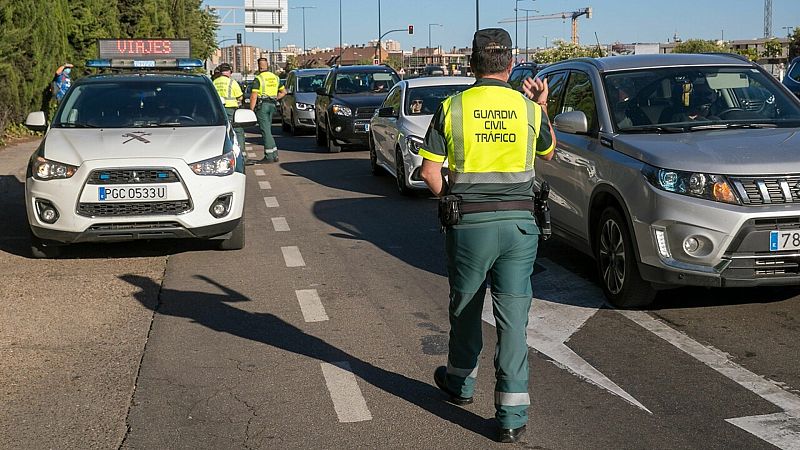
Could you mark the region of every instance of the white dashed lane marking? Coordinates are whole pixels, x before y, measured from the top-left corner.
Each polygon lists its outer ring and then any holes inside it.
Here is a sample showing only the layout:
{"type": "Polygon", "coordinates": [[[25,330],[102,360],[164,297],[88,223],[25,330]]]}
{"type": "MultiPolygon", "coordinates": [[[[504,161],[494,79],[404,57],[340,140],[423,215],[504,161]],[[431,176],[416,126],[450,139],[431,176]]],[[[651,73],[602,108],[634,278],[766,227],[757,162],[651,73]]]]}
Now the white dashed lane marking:
{"type": "Polygon", "coordinates": [[[254,172],[255,175],[258,176],[265,176],[265,171],[262,169],[255,169],[254,172]]]}
{"type": "Polygon", "coordinates": [[[336,362],[333,364],[325,363],[321,363],[322,372],[334,406],[335,411],[340,422],[356,422],[372,420],[372,416],[367,406],[366,402],[358,385],[356,378],[347,362],[336,362]]]}
{"type": "Polygon", "coordinates": [[[259,181],[259,188],[262,190],[267,190],[271,189],[271,183],[268,181],[259,181]]]}
{"type": "Polygon", "coordinates": [[[256,154],[251,152],[248,152],[247,155],[249,158],[254,159],[256,158],[256,154]]]}
{"type": "Polygon", "coordinates": [[[305,322],[316,322],[327,321],[329,319],[316,289],[311,289],[309,290],[299,290],[295,291],[305,322]]]}
{"type": "Polygon", "coordinates": [[[287,267],[304,267],[305,263],[301,254],[297,246],[289,246],[287,247],[280,247],[283,254],[286,266],[287,267]]]}
{"type": "Polygon", "coordinates": [[[264,199],[267,207],[272,208],[279,207],[279,204],[276,197],[265,197],[264,199]]]}
{"type": "Polygon", "coordinates": [[[290,231],[290,228],[287,221],[285,217],[276,217],[271,219],[275,231],[280,232],[290,231]]]}

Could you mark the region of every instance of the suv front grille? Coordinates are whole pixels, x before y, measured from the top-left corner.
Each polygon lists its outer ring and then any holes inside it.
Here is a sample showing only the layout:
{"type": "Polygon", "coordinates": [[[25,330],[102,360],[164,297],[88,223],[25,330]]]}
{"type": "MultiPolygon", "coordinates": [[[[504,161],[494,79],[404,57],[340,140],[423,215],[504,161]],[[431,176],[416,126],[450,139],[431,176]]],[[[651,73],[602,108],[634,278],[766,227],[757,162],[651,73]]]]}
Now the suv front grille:
{"type": "Polygon", "coordinates": [[[94,225],[88,228],[87,231],[98,232],[129,231],[163,229],[168,230],[183,228],[176,222],[131,222],[129,223],[107,223],[94,225]]]}
{"type": "Polygon", "coordinates": [[[178,201],[150,202],[114,203],[79,203],[77,211],[80,215],[91,217],[108,217],[131,216],[162,215],[175,215],[184,213],[191,210],[191,202],[188,200],[180,200],[178,201]]]}
{"type": "Polygon", "coordinates": [[[364,107],[360,108],[356,108],[356,118],[359,119],[368,119],[372,118],[374,113],[377,108],[371,107],[364,107]]]}
{"type": "Polygon", "coordinates": [[[172,169],[136,168],[124,169],[101,169],[92,171],[89,176],[86,184],[99,185],[128,184],[139,184],[170,183],[179,182],[180,180],[176,172],[172,169]]]}
{"type": "Polygon", "coordinates": [[[782,204],[800,202],[800,176],[786,176],[784,177],[739,177],[731,178],[732,183],[742,199],[745,205],[782,204]]]}

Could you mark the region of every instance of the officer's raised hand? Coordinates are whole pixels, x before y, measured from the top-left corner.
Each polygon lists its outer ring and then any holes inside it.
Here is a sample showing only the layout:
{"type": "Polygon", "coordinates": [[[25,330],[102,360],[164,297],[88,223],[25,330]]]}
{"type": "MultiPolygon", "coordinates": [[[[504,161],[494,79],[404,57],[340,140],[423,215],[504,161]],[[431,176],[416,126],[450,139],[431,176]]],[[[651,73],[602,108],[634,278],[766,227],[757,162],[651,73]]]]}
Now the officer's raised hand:
{"type": "Polygon", "coordinates": [[[537,78],[529,77],[524,80],[522,85],[524,94],[530,99],[545,108],[546,108],[549,91],[548,83],[546,77],[544,80],[537,78]]]}

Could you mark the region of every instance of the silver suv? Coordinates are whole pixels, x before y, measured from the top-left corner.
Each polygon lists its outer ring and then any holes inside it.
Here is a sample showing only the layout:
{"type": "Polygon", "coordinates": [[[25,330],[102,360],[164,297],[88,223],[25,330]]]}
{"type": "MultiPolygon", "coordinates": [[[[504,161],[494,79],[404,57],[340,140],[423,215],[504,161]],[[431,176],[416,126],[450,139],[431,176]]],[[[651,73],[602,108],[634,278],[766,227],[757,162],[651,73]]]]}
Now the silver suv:
{"type": "Polygon", "coordinates": [[[570,60],[549,66],[537,75],[548,80],[550,92],[547,109],[559,141],[552,161],[537,161],[537,183],[547,180],[551,187],[551,214],[555,234],[595,258],[603,290],[611,303],[620,307],[641,307],[651,303],[658,288],[686,285],[723,287],[800,284],[800,100],[760,67],[734,55],[711,54],[693,55],[665,54],[570,60]]]}

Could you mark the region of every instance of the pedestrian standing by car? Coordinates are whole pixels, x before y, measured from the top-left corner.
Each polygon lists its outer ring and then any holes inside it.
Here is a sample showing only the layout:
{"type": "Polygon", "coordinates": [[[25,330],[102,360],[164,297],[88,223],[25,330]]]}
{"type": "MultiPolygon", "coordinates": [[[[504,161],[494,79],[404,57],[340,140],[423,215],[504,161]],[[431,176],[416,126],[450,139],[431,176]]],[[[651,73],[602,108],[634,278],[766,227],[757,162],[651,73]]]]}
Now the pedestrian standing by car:
{"type": "Polygon", "coordinates": [[[280,80],[277,75],[269,71],[269,61],[265,58],[258,58],[258,64],[259,70],[253,82],[253,86],[250,99],[250,109],[256,113],[263,140],[264,156],[262,162],[269,163],[278,161],[278,149],[271,131],[272,123],[272,119],[277,110],[277,103],[285,94],[285,90],[280,84],[280,80]]]}
{"type": "Polygon", "coordinates": [[[472,404],[479,357],[482,347],[481,319],[488,273],[497,332],[497,344],[494,361],[496,377],[494,397],[500,442],[516,442],[525,430],[529,403],[526,329],[532,297],[531,277],[537,252],[540,230],[534,219],[534,156],[548,160],[552,158],[555,139],[544,109],[548,93],[546,81],[529,79],[524,85],[524,91],[534,102],[512,89],[506,81],[513,67],[512,40],[505,30],[495,28],[476,31],[473,39],[471,67],[478,79],[472,87],[445,100],[440,106],[429,127],[423,147],[419,153],[423,158],[421,176],[432,192],[440,198],[440,219],[446,232],[446,248],[450,290],[449,318],[451,327],[447,365],[437,368],[434,374],[435,384],[447,394],[450,402],[460,405],[472,404]],[[445,180],[441,169],[446,158],[449,162],[449,180],[445,180]]]}
{"type": "Polygon", "coordinates": [[[71,86],[72,82],[71,77],[71,71],[74,66],[70,63],[65,63],[56,70],[52,83],[52,92],[59,104],[62,99],[71,86]]]}
{"type": "MultiPolygon", "coordinates": [[[[226,113],[231,123],[233,123],[235,111],[240,105],[243,95],[241,88],[237,81],[233,80],[231,76],[232,69],[229,63],[222,63],[217,68],[219,71],[219,76],[213,80],[213,84],[224,105],[226,113]]],[[[234,128],[241,153],[245,153],[245,133],[243,128],[239,127],[234,128]]]]}

